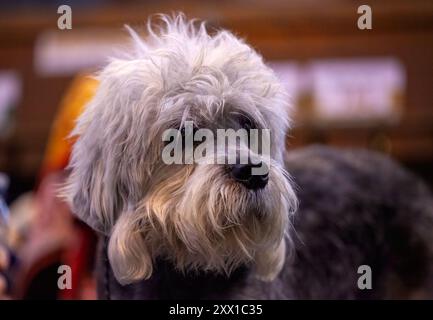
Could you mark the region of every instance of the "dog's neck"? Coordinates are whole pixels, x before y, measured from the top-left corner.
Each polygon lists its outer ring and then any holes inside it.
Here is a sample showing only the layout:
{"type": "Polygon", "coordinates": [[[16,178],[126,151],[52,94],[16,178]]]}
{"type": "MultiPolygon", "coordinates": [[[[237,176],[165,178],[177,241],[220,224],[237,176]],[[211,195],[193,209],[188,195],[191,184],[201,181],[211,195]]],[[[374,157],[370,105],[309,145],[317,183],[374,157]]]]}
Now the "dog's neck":
{"type": "Polygon", "coordinates": [[[231,292],[239,291],[239,288],[243,286],[250,273],[250,269],[246,266],[242,266],[231,272],[230,276],[202,271],[192,271],[182,272],[176,269],[171,262],[159,258],[154,265],[154,270],[152,275],[149,279],[140,281],[136,283],[124,286],[120,285],[115,279],[109,263],[106,253],[108,238],[103,238],[100,244],[105,256],[104,261],[98,268],[98,274],[99,278],[98,285],[99,297],[106,299],[226,299],[232,297],[231,292]]]}
{"type": "Polygon", "coordinates": [[[142,287],[147,287],[149,291],[155,299],[216,299],[230,296],[230,292],[234,286],[242,285],[249,271],[247,267],[240,267],[233,271],[229,276],[222,274],[216,274],[211,272],[197,271],[192,271],[182,272],[175,269],[171,262],[160,260],[155,263],[154,273],[150,279],[142,282],[142,287]]]}

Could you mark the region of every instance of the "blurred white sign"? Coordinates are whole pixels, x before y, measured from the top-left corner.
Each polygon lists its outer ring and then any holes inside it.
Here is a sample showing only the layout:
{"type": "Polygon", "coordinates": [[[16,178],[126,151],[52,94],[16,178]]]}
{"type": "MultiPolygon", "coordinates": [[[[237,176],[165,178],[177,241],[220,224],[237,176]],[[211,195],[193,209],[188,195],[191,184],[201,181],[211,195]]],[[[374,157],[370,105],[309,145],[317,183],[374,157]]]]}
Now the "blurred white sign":
{"type": "Polygon", "coordinates": [[[67,76],[76,74],[85,70],[100,67],[107,63],[109,58],[115,56],[119,56],[122,46],[128,45],[127,37],[127,33],[120,30],[96,29],[86,29],[84,30],[52,31],[48,31],[40,35],[36,42],[34,54],[34,65],[37,74],[44,76],[67,76]]]}
{"type": "Polygon", "coordinates": [[[399,117],[400,110],[406,82],[404,69],[400,63],[393,59],[369,59],[359,60],[352,59],[348,60],[338,60],[314,62],[310,65],[309,72],[311,77],[312,95],[316,116],[328,120],[356,120],[371,119],[394,120],[399,117]]]}

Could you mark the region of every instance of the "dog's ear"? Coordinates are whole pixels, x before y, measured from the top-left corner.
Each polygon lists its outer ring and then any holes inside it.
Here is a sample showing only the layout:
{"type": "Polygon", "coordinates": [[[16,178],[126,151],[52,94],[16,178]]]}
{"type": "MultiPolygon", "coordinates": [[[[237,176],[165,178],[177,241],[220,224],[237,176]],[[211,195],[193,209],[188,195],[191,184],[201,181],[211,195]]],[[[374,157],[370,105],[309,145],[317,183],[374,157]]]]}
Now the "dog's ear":
{"type": "Polygon", "coordinates": [[[138,81],[137,77],[141,76],[142,70],[129,61],[115,60],[104,69],[99,76],[99,85],[95,95],[86,107],[79,118],[71,135],[77,139],[73,147],[69,166],[70,174],[65,185],[61,191],[61,195],[66,199],[75,214],[94,229],[108,235],[118,216],[134,198],[139,198],[138,191],[143,189],[136,186],[143,182],[144,170],[143,166],[138,165],[140,155],[144,153],[142,149],[142,144],[134,140],[144,136],[143,131],[131,137],[131,128],[139,127],[142,131],[143,125],[135,123],[142,120],[136,120],[133,113],[140,104],[138,100],[140,96],[137,92],[142,92],[143,80],[138,81]]]}
{"type": "Polygon", "coordinates": [[[143,279],[147,279],[151,276],[153,269],[153,263],[151,254],[144,237],[145,232],[141,232],[144,225],[141,220],[143,218],[142,215],[132,212],[126,212],[120,216],[114,228],[109,242],[108,251],[109,260],[114,274],[118,282],[123,285],[129,284],[143,279]]]}
{"type": "Polygon", "coordinates": [[[257,278],[263,281],[271,281],[275,279],[283,268],[286,257],[286,245],[284,237],[276,250],[272,250],[259,252],[255,258],[255,269],[257,278]]]}

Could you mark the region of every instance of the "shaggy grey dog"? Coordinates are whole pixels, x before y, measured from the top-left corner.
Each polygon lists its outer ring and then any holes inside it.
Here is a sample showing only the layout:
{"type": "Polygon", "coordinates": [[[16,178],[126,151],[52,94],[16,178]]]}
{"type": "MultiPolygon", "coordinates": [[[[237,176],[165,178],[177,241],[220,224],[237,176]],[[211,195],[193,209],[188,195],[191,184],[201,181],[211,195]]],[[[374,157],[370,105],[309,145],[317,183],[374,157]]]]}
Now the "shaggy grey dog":
{"type": "MultiPolygon", "coordinates": [[[[390,160],[378,155],[362,151],[343,152],[318,147],[297,151],[285,152],[285,140],[289,124],[288,99],[279,81],[253,49],[226,30],[210,36],[203,23],[196,27],[180,15],[171,19],[164,16],[159,30],[149,27],[150,38],[144,41],[130,29],[136,46],[130,57],[114,60],[99,74],[100,88],[79,119],[73,134],[78,137],[73,149],[70,167],[71,173],[63,192],[73,211],[102,235],[99,251],[99,289],[101,298],[357,298],[424,297],[430,293],[433,213],[431,195],[419,181],[390,160]],[[249,147],[250,162],[230,164],[201,162],[179,165],[164,162],[165,132],[173,128],[186,129],[186,122],[193,122],[197,129],[270,130],[269,162],[264,155],[249,147]],[[372,288],[360,290],[358,268],[366,264],[372,271],[372,288]],[[259,164],[266,164],[267,172],[256,175],[251,172],[259,164]]],[[[223,148],[223,157],[230,151],[223,148]]]]}

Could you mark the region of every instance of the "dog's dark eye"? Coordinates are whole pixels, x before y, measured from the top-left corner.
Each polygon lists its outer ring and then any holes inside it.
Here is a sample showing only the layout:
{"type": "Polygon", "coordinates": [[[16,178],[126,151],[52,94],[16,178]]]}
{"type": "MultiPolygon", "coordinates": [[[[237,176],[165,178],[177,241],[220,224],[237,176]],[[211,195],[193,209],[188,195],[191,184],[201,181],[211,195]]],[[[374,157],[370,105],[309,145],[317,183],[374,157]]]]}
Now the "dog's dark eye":
{"type": "MultiPolygon", "coordinates": [[[[186,133],[185,127],[182,127],[180,130],[182,137],[185,137],[186,133]]],[[[192,133],[193,135],[197,132],[198,128],[195,124],[193,127],[193,131],[192,133]]]]}
{"type": "Polygon", "coordinates": [[[182,127],[180,130],[180,132],[183,138],[184,136],[185,138],[186,132],[185,127],[182,127]]]}
{"type": "MultiPolygon", "coordinates": [[[[178,129],[180,134],[180,137],[178,134],[177,137],[169,137],[171,138],[167,141],[164,141],[164,145],[167,145],[171,143],[175,140],[180,138],[182,143],[185,143],[186,134],[186,130],[184,126],[178,129]]],[[[193,126],[192,135],[190,138],[192,139],[199,128],[194,124],[193,126]]]]}
{"type": "Polygon", "coordinates": [[[257,128],[256,127],[253,121],[248,117],[244,115],[240,115],[238,120],[241,127],[242,128],[248,130],[253,129],[257,128]]]}

